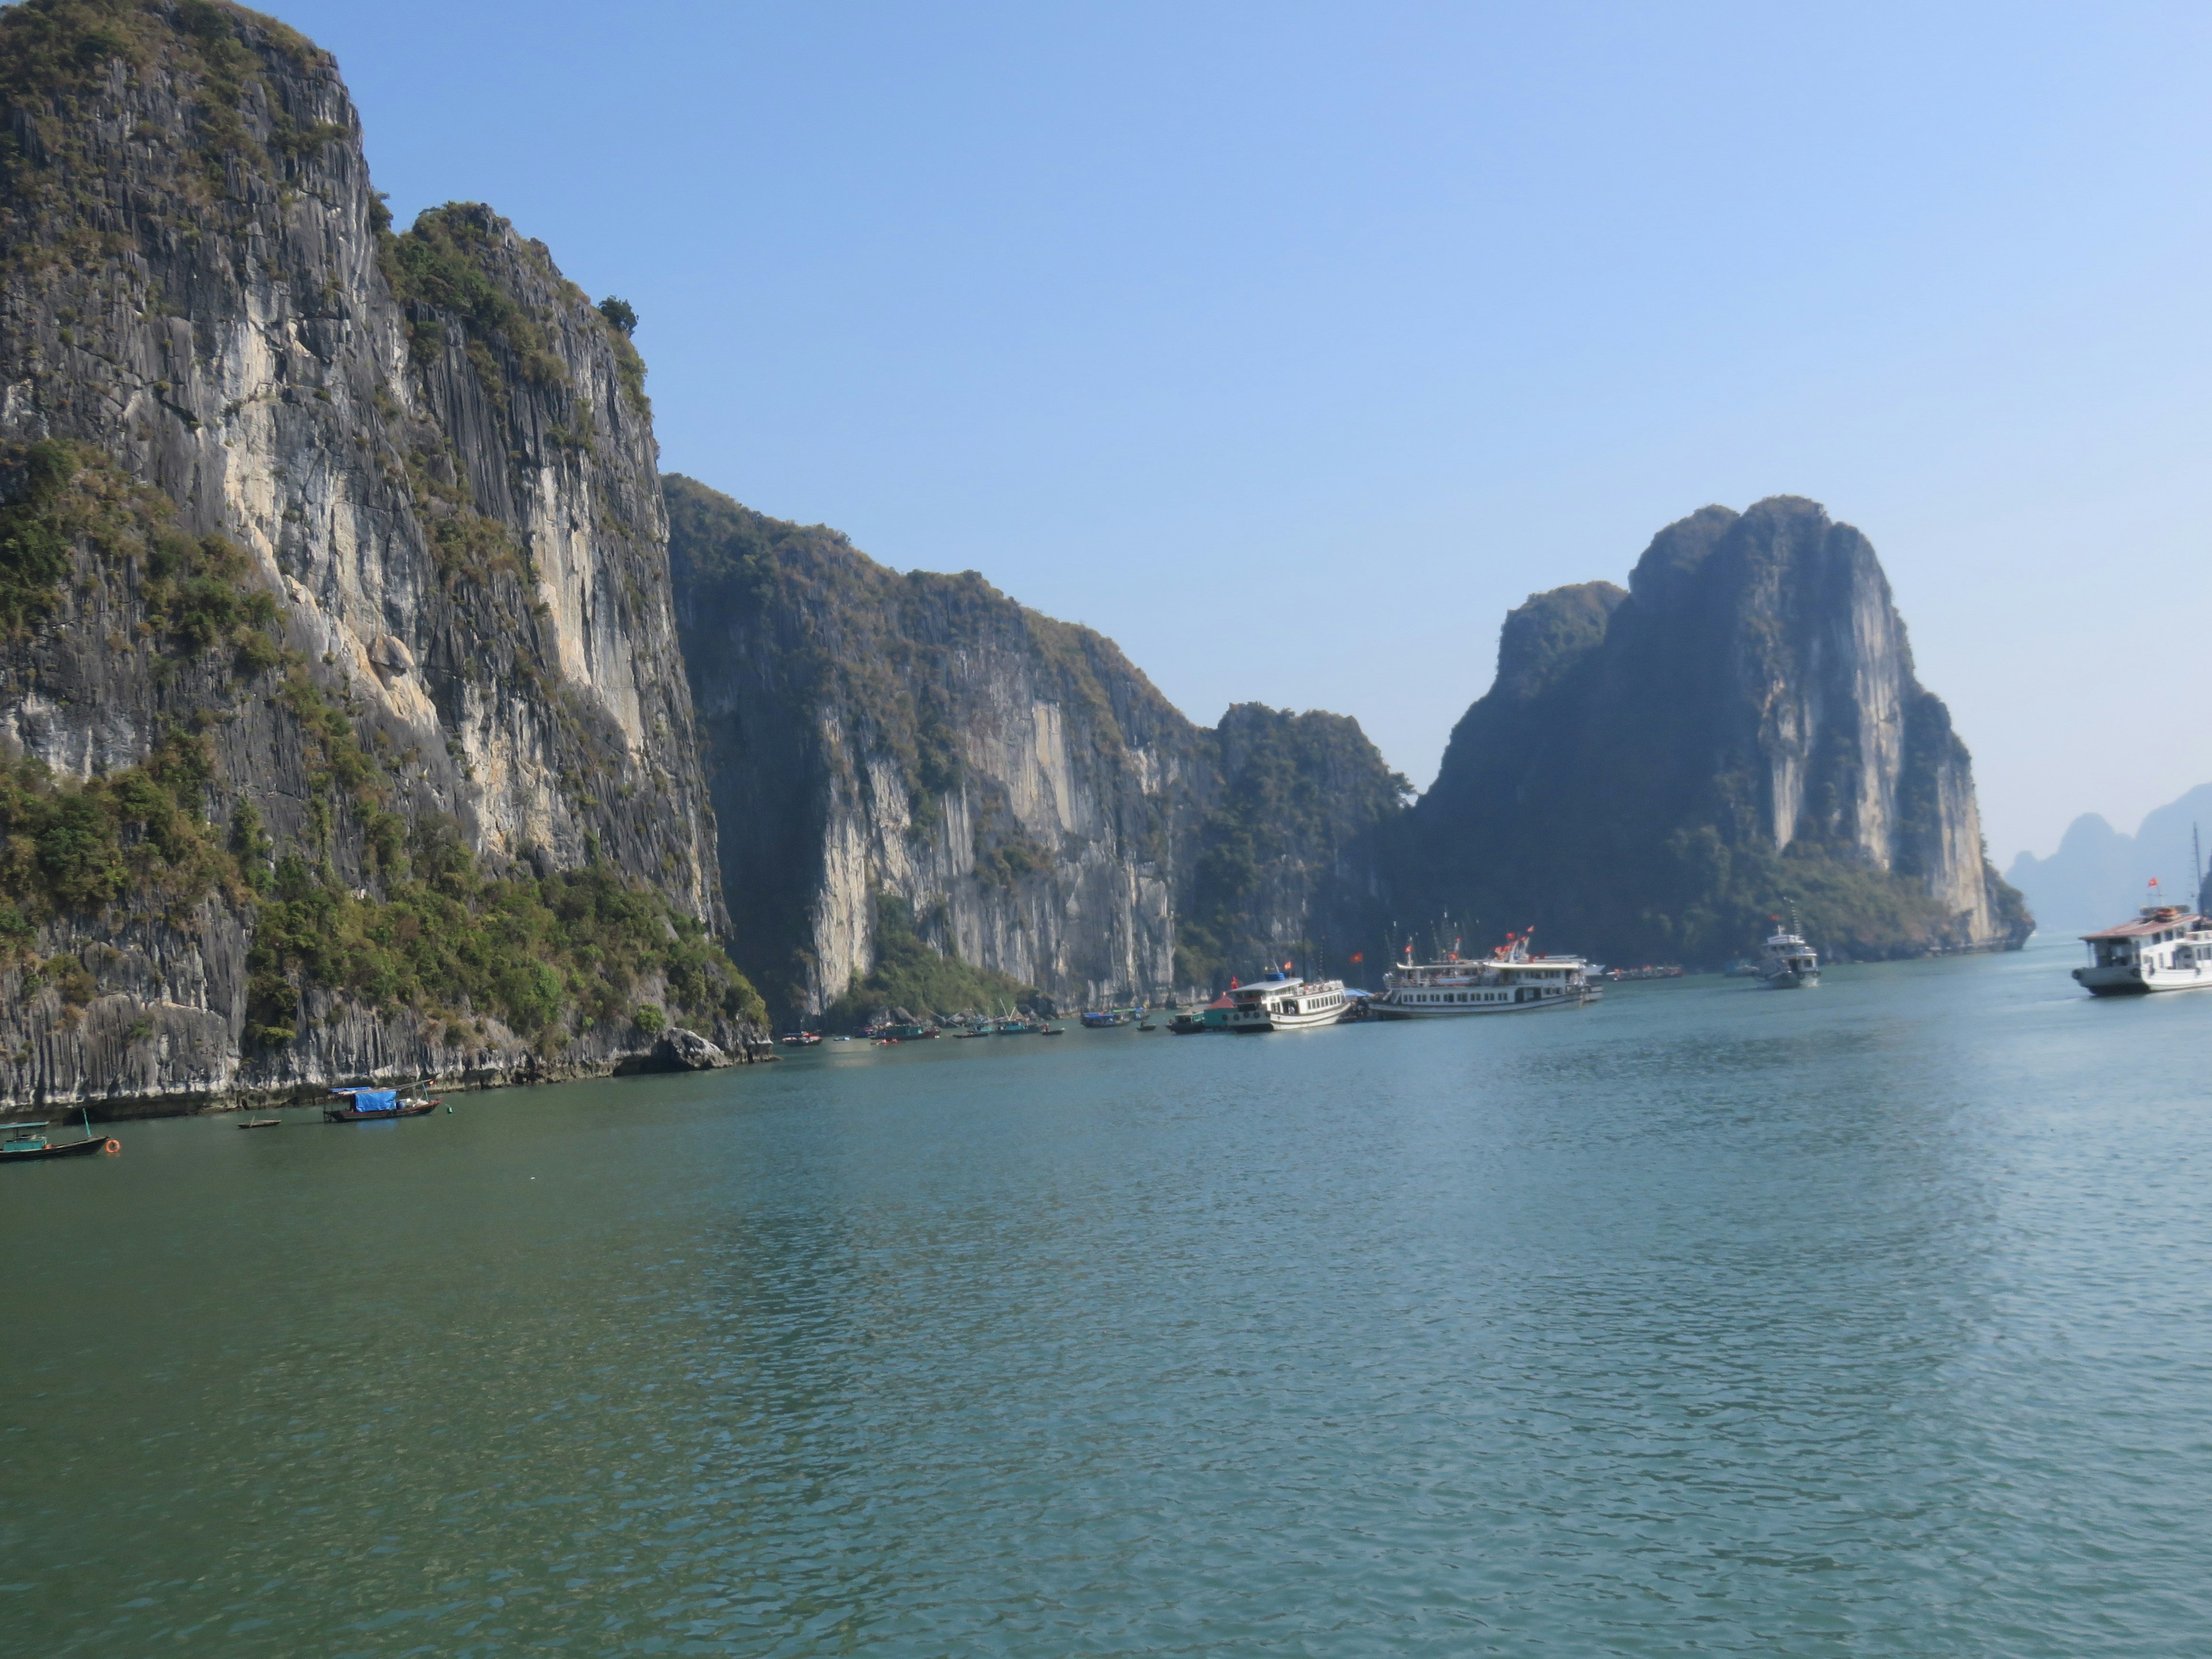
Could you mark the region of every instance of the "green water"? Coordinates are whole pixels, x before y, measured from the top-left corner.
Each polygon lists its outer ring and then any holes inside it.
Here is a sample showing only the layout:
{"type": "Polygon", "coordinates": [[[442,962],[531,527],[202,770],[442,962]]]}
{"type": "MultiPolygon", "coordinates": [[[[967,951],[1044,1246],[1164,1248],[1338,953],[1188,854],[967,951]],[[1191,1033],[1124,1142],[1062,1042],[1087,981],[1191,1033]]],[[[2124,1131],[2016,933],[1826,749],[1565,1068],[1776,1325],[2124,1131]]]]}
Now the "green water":
{"type": "Polygon", "coordinates": [[[1818,992],[1778,994],[1717,979],[1622,987],[1590,1012],[1243,1039],[1123,1030],[816,1053],[773,1068],[464,1097],[451,1117],[241,1133],[225,1117],[125,1126],[123,1157],[0,1170],[0,1651],[10,1655],[1294,1654],[2172,1655],[2205,1650],[2212,1626],[2212,996],[2090,1003],[2065,980],[2068,951],[1833,971],[1818,992]]]}

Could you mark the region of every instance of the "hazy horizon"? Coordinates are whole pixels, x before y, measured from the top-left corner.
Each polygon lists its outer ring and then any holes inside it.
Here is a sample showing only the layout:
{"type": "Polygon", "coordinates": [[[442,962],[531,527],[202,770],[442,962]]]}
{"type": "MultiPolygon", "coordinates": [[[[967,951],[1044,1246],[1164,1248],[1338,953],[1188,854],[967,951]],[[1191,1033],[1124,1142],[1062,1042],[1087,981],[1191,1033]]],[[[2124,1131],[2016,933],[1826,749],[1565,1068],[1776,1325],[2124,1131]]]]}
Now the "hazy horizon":
{"type": "Polygon", "coordinates": [[[1178,8],[745,9],[477,6],[315,0],[276,10],[337,54],[362,112],[374,178],[401,219],[447,198],[489,202],[595,295],[618,292],[638,307],[665,463],[775,516],[834,525],[890,565],[980,572],[1028,605],[1102,629],[1195,720],[1244,699],[1354,714],[1395,765],[1425,787],[1453,723],[1490,682],[1498,623],[1532,590],[1626,573],[1655,531],[1705,504],[1807,495],[1870,537],[1891,576],[1920,667],[1972,750],[1992,860],[2049,851],[2083,811],[2131,822],[2212,775],[2188,700],[2156,696],[2154,635],[2210,598],[2195,485],[2206,440],[2207,62],[2212,18],[2177,6],[1854,9],[1846,18],[1751,8],[1178,8]]]}

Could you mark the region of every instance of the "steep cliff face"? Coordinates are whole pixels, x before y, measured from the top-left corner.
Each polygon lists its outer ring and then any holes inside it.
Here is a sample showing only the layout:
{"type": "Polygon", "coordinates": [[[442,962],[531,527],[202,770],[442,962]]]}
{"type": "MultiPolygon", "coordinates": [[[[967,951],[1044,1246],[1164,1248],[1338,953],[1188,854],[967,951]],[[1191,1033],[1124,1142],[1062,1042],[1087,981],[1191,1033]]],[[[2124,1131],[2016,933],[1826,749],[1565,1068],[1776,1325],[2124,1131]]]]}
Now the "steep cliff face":
{"type": "Polygon", "coordinates": [[[0,732],[17,761],[8,795],[11,962],[0,1090],[10,1097],[185,1097],[371,1073],[594,1067],[637,1046],[633,998],[684,999],[669,975],[692,980],[702,1020],[734,1020],[745,999],[702,935],[721,921],[719,877],[668,598],[663,515],[641,366],[627,338],[502,220],[477,206],[441,209],[396,237],[369,184],[355,113],[331,59],[279,23],[205,0],[26,0],[0,19],[0,498],[6,499],[0,732]],[[302,916],[320,908],[325,939],[356,942],[349,959],[319,959],[302,916]],[[535,987],[492,988],[504,967],[471,951],[544,969],[535,987]],[[70,822],[96,870],[72,866],[70,822]]]}
{"type": "Polygon", "coordinates": [[[810,1015],[834,1000],[877,960],[877,896],[891,895],[924,939],[941,952],[1038,988],[1065,1004],[1111,1001],[1253,968],[1252,957],[1304,949],[1329,908],[1342,824],[1397,810],[1395,781],[1352,721],[1240,707],[1214,732],[1187,720],[1103,636],[1029,611],[970,574],[896,574],[866,558],[835,532],[767,520],[688,478],[666,479],[678,615],[722,836],[723,872],[740,962],[782,1009],[810,1015]],[[1194,902],[1208,923],[1194,939],[1188,932],[1194,902]],[[1285,809],[1255,824],[1249,811],[1285,809]]]}
{"type": "Polygon", "coordinates": [[[1765,916],[1791,897],[1835,951],[1862,956],[2017,944],[2026,935],[2025,911],[1984,859],[1969,757],[1941,701],[1917,683],[1905,631],[1871,545],[1806,500],[1774,497],[1741,514],[1710,507],[1660,532],[1635,568],[1628,592],[1600,582],[1538,594],[1507,619],[1496,684],[1455,730],[1437,784],[1416,811],[1414,831],[1435,899],[1504,927],[1534,922],[1598,955],[1714,960],[1751,948],[1765,916]]]}

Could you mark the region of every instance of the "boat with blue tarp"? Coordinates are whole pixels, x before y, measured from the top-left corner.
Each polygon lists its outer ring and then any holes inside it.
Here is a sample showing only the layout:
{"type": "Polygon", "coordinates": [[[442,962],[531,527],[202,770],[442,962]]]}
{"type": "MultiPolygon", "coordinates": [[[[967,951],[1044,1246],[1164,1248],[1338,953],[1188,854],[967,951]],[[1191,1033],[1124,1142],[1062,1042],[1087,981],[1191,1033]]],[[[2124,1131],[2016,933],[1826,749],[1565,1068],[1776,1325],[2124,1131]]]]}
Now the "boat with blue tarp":
{"type": "Polygon", "coordinates": [[[430,1113],[441,1103],[438,1099],[402,1100],[395,1089],[341,1088],[331,1091],[332,1095],[344,1100],[346,1104],[325,1107],[325,1121],[334,1122],[384,1121],[430,1113]]]}

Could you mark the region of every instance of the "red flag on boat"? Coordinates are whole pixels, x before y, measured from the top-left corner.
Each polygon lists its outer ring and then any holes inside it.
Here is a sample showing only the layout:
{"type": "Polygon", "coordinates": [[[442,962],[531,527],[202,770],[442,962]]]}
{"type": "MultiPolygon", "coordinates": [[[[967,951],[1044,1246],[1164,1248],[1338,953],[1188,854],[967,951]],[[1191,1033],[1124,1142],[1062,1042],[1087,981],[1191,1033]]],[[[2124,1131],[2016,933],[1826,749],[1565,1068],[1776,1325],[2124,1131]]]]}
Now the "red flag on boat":
{"type": "Polygon", "coordinates": [[[1359,963],[1364,962],[1364,952],[1353,952],[1349,959],[1352,963],[1359,963]]]}
{"type": "Polygon", "coordinates": [[[1238,981],[1236,976],[1232,975],[1231,988],[1232,990],[1238,988],[1238,981]]]}

